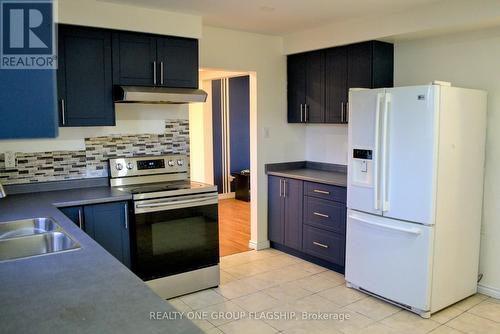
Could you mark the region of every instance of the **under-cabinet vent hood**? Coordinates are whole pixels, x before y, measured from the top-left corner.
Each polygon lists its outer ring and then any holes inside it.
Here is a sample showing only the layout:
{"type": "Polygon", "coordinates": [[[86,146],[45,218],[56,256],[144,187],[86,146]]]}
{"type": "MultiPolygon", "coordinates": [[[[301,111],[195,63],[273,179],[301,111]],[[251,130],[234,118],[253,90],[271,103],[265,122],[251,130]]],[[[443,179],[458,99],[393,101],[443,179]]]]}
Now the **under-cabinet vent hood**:
{"type": "Polygon", "coordinates": [[[133,103],[156,104],[181,104],[199,102],[205,102],[207,98],[207,93],[204,91],[199,89],[179,88],[156,87],[148,86],[115,86],[115,103],[133,103]]]}

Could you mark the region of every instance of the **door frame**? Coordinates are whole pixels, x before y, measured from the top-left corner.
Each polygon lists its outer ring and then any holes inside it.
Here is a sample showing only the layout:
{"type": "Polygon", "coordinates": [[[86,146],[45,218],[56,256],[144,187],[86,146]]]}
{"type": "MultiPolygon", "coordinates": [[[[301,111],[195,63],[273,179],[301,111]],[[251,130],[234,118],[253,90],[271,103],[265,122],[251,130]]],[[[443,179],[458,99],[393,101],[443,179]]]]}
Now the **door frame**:
{"type": "MultiPolygon", "coordinates": [[[[257,73],[254,71],[234,70],[215,68],[201,68],[199,82],[199,86],[209,94],[206,102],[200,106],[193,104],[190,105],[190,113],[203,112],[204,124],[203,129],[200,129],[207,144],[203,146],[203,158],[206,163],[204,170],[200,175],[204,175],[204,181],[212,180],[208,183],[213,183],[213,176],[212,115],[211,85],[204,84],[210,80],[242,76],[249,76],[249,87],[250,139],[250,194],[251,198],[250,205],[250,225],[251,235],[249,243],[249,248],[258,250],[271,247],[268,238],[264,240],[259,240],[258,207],[258,182],[257,143],[258,139],[257,124],[257,73]],[[213,77],[201,74],[204,72],[213,72],[213,77]]],[[[197,148],[192,146],[191,151],[191,156],[197,148]]]]}

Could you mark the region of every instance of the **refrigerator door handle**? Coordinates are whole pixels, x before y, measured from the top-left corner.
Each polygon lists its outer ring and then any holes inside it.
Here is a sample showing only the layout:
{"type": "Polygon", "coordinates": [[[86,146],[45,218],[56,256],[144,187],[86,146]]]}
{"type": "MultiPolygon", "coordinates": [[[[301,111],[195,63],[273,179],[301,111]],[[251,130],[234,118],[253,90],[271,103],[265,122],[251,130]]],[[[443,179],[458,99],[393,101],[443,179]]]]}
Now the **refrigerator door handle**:
{"type": "Polygon", "coordinates": [[[407,233],[415,235],[419,235],[423,232],[418,228],[414,227],[415,228],[405,228],[387,225],[386,224],[365,220],[361,218],[354,216],[350,217],[356,221],[366,224],[390,230],[407,233]]]}
{"type": "Polygon", "coordinates": [[[380,113],[381,107],[380,109],[382,98],[384,97],[384,93],[378,93],[377,96],[376,108],[375,131],[375,144],[376,160],[374,164],[374,209],[378,211],[380,207],[380,203],[379,174],[379,165],[380,139],[379,141],[380,133],[380,113]]]}
{"type": "Polygon", "coordinates": [[[382,140],[382,201],[382,212],[385,212],[389,210],[388,195],[388,184],[387,180],[388,176],[387,174],[388,144],[388,138],[389,134],[388,123],[389,113],[390,107],[391,97],[390,93],[386,93],[384,103],[383,125],[382,140]]]}

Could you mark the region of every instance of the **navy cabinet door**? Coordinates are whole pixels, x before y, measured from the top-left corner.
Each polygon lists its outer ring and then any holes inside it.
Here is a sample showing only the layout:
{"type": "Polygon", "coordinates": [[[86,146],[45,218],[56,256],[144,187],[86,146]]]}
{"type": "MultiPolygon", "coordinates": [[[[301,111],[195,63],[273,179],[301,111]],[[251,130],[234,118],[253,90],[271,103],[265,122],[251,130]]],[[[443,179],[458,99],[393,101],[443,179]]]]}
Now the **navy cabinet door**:
{"type": "Polygon", "coordinates": [[[198,40],[193,39],[170,37],[161,37],[157,39],[157,53],[158,71],[159,75],[158,79],[158,84],[162,86],[184,88],[198,88],[198,40]]]}
{"type": "Polygon", "coordinates": [[[273,176],[269,176],[268,181],[268,226],[269,240],[280,244],[284,244],[284,203],[282,195],[282,179],[278,177],[273,176]]]}
{"type": "Polygon", "coordinates": [[[83,207],[79,206],[75,207],[70,207],[60,208],[60,211],[78,226],[83,230],[85,230],[85,227],[83,213],[83,207]]]}
{"type": "Polygon", "coordinates": [[[348,48],[348,88],[372,88],[372,48],[373,44],[371,41],[349,45],[348,48]]]}
{"type": "Polygon", "coordinates": [[[287,84],[288,116],[288,123],[299,123],[304,122],[304,111],[303,109],[306,102],[306,56],[302,54],[288,56],[287,61],[287,84]]]}
{"type": "Polygon", "coordinates": [[[158,68],[159,64],[156,61],[156,37],[144,34],[123,32],[115,32],[113,35],[113,83],[116,85],[139,85],[141,86],[154,85],[158,83],[158,68]]]}
{"type": "Polygon", "coordinates": [[[130,239],[128,221],[128,204],[125,202],[119,202],[117,203],[110,203],[85,206],[84,209],[86,233],[90,236],[111,254],[125,265],[130,268],[130,239]]]}
{"type": "Polygon", "coordinates": [[[325,88],[325,119],[326,123],[344,123],[346,120],[346,114],[348,98],[347,77],[347,47],[337,47],[327,50],[325,53],[325,88]]]}
{"type": "Polygon", "coordinates": [[[289,247],[294,249],[301,250],[302,246],[302,234],[303,190],[303,181],[292,179],[284,179],[283,193],[285,206],[284,211],[284,244],[289,247]]]}
{"type": "Polygon", "coordinates": [[[111,33],[105,30],[79,27],[59,26],[59,66],[58,70],[59,120],[60,126],[110,126],[115,125],[115,117],[112,90],[112,68],[111,33]]]}
{"type": "Polygon", "coordinates": [[[324,110],[325,102],[324,100],[325,96],[325,78],[324,55],[324,51],[307,52],[306,67],[306,99],[305,101],[306,105],[304,111],[304,121],[308,123],[324,123],[325,108],[324,110]]]}

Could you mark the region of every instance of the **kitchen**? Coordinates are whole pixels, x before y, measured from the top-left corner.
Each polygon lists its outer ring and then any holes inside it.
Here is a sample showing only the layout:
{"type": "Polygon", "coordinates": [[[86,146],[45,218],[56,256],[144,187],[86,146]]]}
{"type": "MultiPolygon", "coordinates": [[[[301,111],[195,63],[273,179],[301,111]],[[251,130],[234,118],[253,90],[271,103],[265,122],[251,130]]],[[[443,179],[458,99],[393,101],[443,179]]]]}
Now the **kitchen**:
{"type": "MultiPolygon", "coordinates": [[[[498,13],[494,4],[474,8],[476,15],[470,18],[471,5],[467,2],[454,3],[454,15],[449,15],[446,6],[436,5],[431,8],[420,7],[405,13],[407,20],[402,20],[399,14],[387,14],[386,22],[395,22],[391,29],[379,25],[377,20],[364,20],[363,31],[351,29],[359,20],[332,23],[323,28],[312,28],[282,37],[244,32],[202,24],[199,16],[170,11],[97,2],[59,1],[59,23],[195,38],[199,38],[199,67],[255,71],[256,104],[251,105],[251,130],[254,135],[252,142],[257,148],[251,160],[252,190],[258,195],[252,204],[252,243],[257,249],[267,248],[267,185],[266,164],[299,161],[321,162],[347,165],[347,125],[293,124],[287,122],[286,55],[379,38],[391,42],[383,36],[410,35],[394,42],[394,86],[423,85],[435,80],[451,81],[452,86],[474,88],[488,91],[488,126],[486,150],[486,174],[481,247],[481,292],[494,297],[498,281],[496,249],[498,230],[494,223],[498,214],[495,204],[498,197],[495,164],[497,153],[496,123],[497,87],[491,72],[497,65],[498,30],[493,27],[478,29],[479,22],[491,22],[498,13]],[[459,26],[469,26],[471,30],[445,34],[440,28],[459,26]],[[331,35],[326,31],[348,31],[353,33],[331,35]],[[442,31],[434,35],[426,35],[426,30],[442,31]],[[435,16],[426,20],[431,11],[435,16]],[[413,20],[417,26],[408,26],[413,20]]],[[[180,119],[179,113],[186,112],[170,107],[167,113],[162,106],[148,106],[138,112],[135,104],[117,106],[117,127],[59,128],[59,139],[9,140],[1,142],[2,151],[24,152],[81,151],[86,145],[83,138],[104,137],[119,134],[163,133],[166,119],[180,119]]],[[[395,326],[405,321],[423,330],[429,328],[450,327],[466,331],[475,320],[495,333],[494,313],[485,312],[487,308],[495,309],[494,299],[479,295],[447,312],[449,317],[458,318],[440,326],[438,314],[423,322],[403,312],[397,312],[389,306],[353,293],[348,298],[352,303],[333,304],[353,312],[352,327],[363,326],[373,330],[395,326]],[[389,312],[388,318],[377,322],[367,315],[370,306],[389,312]],[[458,312],[469,305],[468,312],[458,312]]],[[[44,282],[50,286],[59,285],[64,299],[64,291],[75,291],[77,283],[91,284],[84,290],[89,293],[101,284],[127,270],[108,256],[99,248],[84,258],[92,259],[89,277],[107,268],[102,274],[108,280],[96,278],[93,284],[69,267],[66,279],[44,282]]],[[[233,282],[222,296],[208,292],[195,298],[184,297],[171,303],[179,307],[200,305],[217,309],[241,310],[235,299],[243,297],[242,287],[233,282]]],[[[122,314],[123,320],[144,307],[148,312],[170,309],[160,301],[145,300],[148,296],[154,299],[148,288],[130,296],[138,304],[126,315],[122,314]]],[[[328,271],[320,277],[311,278],[319,288],[323,283],[331,294],[313,295],[327,305],[333,305],[326,296],[340,302],[333,292],[349,294],[335,285],[338,277],[328,271]]],[[[231,260],[221,260],[230,264],[227,268],[257,261],[253,267],[275,266],[266,250],[231,260]]],[[[271,303],[280,291],[271,287],[268,292],[274,296],[248,288],[245,295],[271,303]]],[[[83,233],[67,223],[62,227],[83,246],[95,243],[83,233]]],[[[294,269],[279,271],[291,277],[299,272],[295,257],[280,255],[280,262],[294,269]]],[[[129,327],[128,332],[146,331],[147,326],[168,326],[171,322],[153,323],[144,318],[142,323],[137,315],[137,327],[129,327]]],[[[35,214],[40,217],[51,216],[59,222],[67,220],[58,212],[41,210],[35,214]]],[[[241,322],[248,325],[248,320],[226,322],[214,321],[224,331],[230,332],[231,328],[241,322]]],[[[19,211],[25,213],[22,218],[34,217],[27,209],[36,207],[36,202],[29,199],[19,211]]],[[[35,290],[25,299],[21,296],[13,304],[27,305],[26,300],[40,293],[35,290]]],[[[131,304],[118,298],[112,307],[121,310],[131,304]]],[[[21,115],[7,115],[3,125],[22,124],[26,132],[30,123],[8,123],[9,118],[21,115]]],[[[312,299],[303,289],[295,286],[292,293],[312,299]]],[[[116,297],[126,294],[117,287],[107,289],[116,297]]],[[[1,221],[13,220],[2,206],[1,221]]],[[[8,95],[9,89],[2,89],[2,101],[9,102],[8,95]]],[[[60,255],[38,257],[47,261],[55,261],[60,255]]],[[[127,282],[129,288],[143,283],[139,279],[127,282]]],[[[76,195],[66,195],[64,201],[71,205],[76,195]]],[[[31,283],[28,278],[18,284],[24,289],[31,283]]],[[[351,326],[348,321],[343,325],[331,325],[341,330],[351,326]]],[[[64,254],[73,259],[81,250],[64,254]]],[[[16,283],[10,273],[7,286],[16,283]]],[[[314,325],[309,322],[304,325],[314,326],[320,332],[321,323],[314,325]]],[[[268,329],[265,324],[257,322],[256,326],[268,329]]],[[[9,193],[3,201],[17,196],[9,193]]],[[[43,264],[36,271],[43,275],[43,264]]],[[[42,103],[44,95],[40,93],[38,103],[42,103]]],[[[28,326],[17,331],[29,332],[28,326]]],[[[30,322],[24,317],[25,327],[30,322]]],[[[305,298],[296,298],[297,304],[305,298]]],[[[49,316],[43,324],[49,325],[49,316]]],[[[28,101],[31,93],[23,98],[28,101]]],[[[395,331],[404,332],[399,326],[395,331]]],[[[229,270],[237,276],[237,270],[229,270]]],[[[58,278],[55,272],[50,278],[58,278]]]]}

